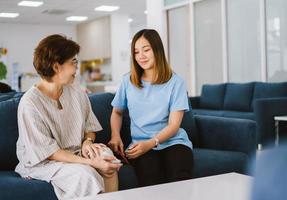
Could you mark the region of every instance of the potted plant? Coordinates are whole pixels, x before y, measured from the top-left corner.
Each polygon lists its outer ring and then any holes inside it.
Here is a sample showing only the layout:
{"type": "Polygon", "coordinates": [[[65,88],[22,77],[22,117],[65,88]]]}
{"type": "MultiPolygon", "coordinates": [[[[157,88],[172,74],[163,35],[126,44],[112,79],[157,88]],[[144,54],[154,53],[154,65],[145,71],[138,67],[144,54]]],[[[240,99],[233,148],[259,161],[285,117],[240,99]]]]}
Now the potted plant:
{"type": "MultiPolygon", "coordinates": [[[[6,79],[7,72],[7,68],[5,64],[0,60],[0,80],[5,79],[6,79]]],[[[1,59],[2,54],[3,56],[7,54],[7,49],[5,48],[0,48],[0,57],[1,59]]]]}
{"type": "Polygon", "coordinates": [[[0,80],[5,79],[6,79],[7,71],[6,65],[1,61],[0,62],[0,80]]]}

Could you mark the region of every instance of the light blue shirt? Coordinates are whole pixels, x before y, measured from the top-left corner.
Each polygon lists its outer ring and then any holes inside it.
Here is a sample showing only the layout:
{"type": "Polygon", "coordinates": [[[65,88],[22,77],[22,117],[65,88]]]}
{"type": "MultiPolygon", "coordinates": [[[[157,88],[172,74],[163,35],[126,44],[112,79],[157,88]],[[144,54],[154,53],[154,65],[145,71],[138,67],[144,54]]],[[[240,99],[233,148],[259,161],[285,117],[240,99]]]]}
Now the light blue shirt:
{"type": "MultiPolygon", "coordinates": [[[[163,84],[151,84],[150,82],[142,81],[143,85],[141,90],[131,83],[130,78],[130,72],[124,76],[120,86],[112,102],[113,107],[123,110],[128,109],[131,122],[131,131],[132,143],[135,143],[139,141],[151,139],[167,126],[170,112],[177,111],[189,111],[189,108],[187,92],[184,81],[179,76],[174,73],[169,81],[163,84]]],[[[185,130],[180,128],[175,135],[159,145],[159,146],[153,150],[160,150],[176,144],[181,144],[187,146],[192,149],[192,144],[185,130]]]]}

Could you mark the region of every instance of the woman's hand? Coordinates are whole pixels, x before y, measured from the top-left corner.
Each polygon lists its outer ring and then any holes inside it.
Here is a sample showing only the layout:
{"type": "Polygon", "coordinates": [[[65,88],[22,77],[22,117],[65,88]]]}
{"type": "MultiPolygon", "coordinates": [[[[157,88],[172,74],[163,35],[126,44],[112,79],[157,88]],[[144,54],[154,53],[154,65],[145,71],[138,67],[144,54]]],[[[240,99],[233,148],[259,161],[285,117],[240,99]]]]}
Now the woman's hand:
{"type": "Polygon", "coordinates": [[[116,152],[118,154],[122,153],[123,156],[124,154],[124,146],[122,141],[120,137],[121,136],[112,136],[111,140],[108,142],[108,146],[112,149],[112,151],[116,152]]]}
{"type": "Polygon", "coordinates": [[[117,159],[113,156],[100,156],[97,152],[94,158],[90,160],[90,165],[96,169],[102,176],[104,176],[108,178],[112,177],[114,173],[115,173],[119,170],[122,165],[121,163],[117,164],[116,163],[112,163],[112,160],[117,159]]]}
{"type": "Polygon", "coordinates": [[[134,159],[142,155],[153,148],[155,145],[155,140],[154,142],[152,138],[151,140],[141,141],[137,143],[131,145],[127,151],[126,150],[126,155],[128,159],[134,159]]]}
{"type": "Polygon", "coordinates": [[[102,148],[106,147],[106,145],[99,143],[92,143],[92,141],[86,140],[85,140],[82,145],[82,153],[83,157],[89,159],[89,158],[91,159],[95,158],[96,154],[99,154],[99,152],[102,148]]]}

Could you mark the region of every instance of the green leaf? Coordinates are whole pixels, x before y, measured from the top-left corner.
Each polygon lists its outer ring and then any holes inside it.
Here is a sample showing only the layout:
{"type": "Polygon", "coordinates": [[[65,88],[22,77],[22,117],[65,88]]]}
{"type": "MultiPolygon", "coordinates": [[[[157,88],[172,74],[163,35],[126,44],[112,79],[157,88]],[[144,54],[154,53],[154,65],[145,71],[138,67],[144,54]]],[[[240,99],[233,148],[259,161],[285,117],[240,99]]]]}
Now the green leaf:
{"type": "Polygon", "coordinates": [[[5,79],[6,79],[7,72],[6,65],[2,62],[0,60],[0,80],[5,79]]]}

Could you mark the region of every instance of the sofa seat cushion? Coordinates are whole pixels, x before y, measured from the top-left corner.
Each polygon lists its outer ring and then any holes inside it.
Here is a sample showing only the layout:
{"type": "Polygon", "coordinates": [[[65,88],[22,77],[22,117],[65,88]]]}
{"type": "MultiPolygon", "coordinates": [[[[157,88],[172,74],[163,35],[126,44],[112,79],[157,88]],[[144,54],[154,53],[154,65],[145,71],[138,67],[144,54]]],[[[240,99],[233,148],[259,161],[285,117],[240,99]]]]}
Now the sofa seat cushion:
{"type": "Polygon", "coordinates": [[[222,117],[224,113],[224,111],[222,110],[216,110],[200,109],[193,109],[192,111],[194,115],[204,115],[215,116],[222,117]]]}
{"type": "Polygon", "coordinates": [[[242,173],[246,173],[246,168],[245,164],[247,163],[248,159],[248,158],[247,154],[241,152],[229,151],[224,151],[208,149],[204,149],[195,148],[193,151],[194,156],[193,177],[195,178],[208,176],[226,173],[235,172],[242,173]]]}
{"type": "Polygon", "coordinates": [[[211,85],[205,84],[207,85],[203,85],[200,100],[200,106],[201,108],[214,109],[222,109],[223,107],[224,98],[225,92],[225,88],[226,84],[215,84],[211,85]]]}
{"type": "Polygon", "coordinates": [[[0,194],[1,200],[20,200],[18,199],[25,200],[35,199],[40,200],[57,200],[57,198],[54,192],[52,185],[44,181],[36,180],[33,179],[29,180],[20,177],[16,172],[12,171],[0,171],[0,194]]]}
{"type": "Polygon", "coordinates": [[[252,82],[250,83],[246,83],[242,84],[236,83],[228,83],[226,86],[225,96],[224,101],[224,110],[229,110],[246,111],[250,111],[250,108],[252,100],[253,95],[254,83],[252,82]]]}
{"type": "Polygon", "coordinates": [[[255,117],[253,112],[248,112],[232,111],[224,111],[223,116],[224,117],[238,118],[243,119],[255,120],[255,117]]]}

